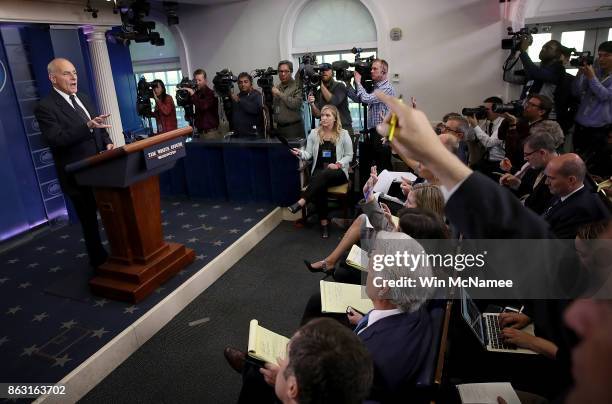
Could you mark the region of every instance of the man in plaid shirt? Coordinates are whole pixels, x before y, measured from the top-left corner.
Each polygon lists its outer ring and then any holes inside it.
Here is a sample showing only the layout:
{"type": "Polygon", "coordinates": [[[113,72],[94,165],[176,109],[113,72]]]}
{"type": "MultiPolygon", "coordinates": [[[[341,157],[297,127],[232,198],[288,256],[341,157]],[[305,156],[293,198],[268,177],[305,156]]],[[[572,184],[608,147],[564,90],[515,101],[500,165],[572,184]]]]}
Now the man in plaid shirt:
{"type": "Polygon", "coordinates": [[[389,111],[388,107],[383,103],[374,95],[374,91],[378,90],[392,96],[396,96],[396,92],[387,79],[388,69],[388,63],[382,59],[375,59],[372,65],[371,70],[372,79],[374,83],[374,88],[372,92],[368,93],[361,84],[361,74],[354,72],[354,81],[356,88],[348,87],[348,96],[354,101],[368,105],[367,114],[367,129],[364,141],[361,145],[360,150],[359,159],[360,173],[361,184],[362,186],[369,177],[369,172],[366,168],[376,165],[379,171],[386,169],[391,170],[391,151],[388,146],[382,144],[381,137],[376,130],[376,126],[383,121],[384,118],[389,111]]]}

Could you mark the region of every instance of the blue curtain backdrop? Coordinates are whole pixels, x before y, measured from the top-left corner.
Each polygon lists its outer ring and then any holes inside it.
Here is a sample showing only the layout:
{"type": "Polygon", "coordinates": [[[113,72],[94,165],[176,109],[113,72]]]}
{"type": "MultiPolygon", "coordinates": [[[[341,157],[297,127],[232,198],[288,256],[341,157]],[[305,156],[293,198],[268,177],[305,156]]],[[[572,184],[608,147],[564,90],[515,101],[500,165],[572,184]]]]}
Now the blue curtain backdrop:
{"type": "MultiPolygon", "coordinates": [[[[66,204],[58,183],[51,153],[39,130],[33,113],[39,99],[47,95],[52,88],[48,79],[46,68],[49,61],[55,57],[64,57],[72,61],[79,74],[79,90],[89,94],[95,103],[96,97],[89,51],[85,36],[79,28],[51,29],[45,25],[16,25],[0,24],[0,180],[3,188],[0,200],[0,242],[46,222],[66,214],[66,204]]],[[[123,126],[126,130],[143,126],[135,112],[136,86],[128,47],[108,42],[111,63],[123,126]]]]}

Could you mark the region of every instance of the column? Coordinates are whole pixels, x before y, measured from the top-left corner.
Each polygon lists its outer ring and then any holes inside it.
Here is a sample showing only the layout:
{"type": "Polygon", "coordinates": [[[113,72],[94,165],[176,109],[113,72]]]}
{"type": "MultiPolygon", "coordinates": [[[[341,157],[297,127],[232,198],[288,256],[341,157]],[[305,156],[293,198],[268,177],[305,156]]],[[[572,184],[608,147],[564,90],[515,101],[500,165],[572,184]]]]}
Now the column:
{"type": "Polygon", "coordinates": [[[125,143],[121,119],[110,62],[106,41],[105,32],[111,27],[99,26],[88,26],[83,28],[86,35],[89,47],[99,109],[99,114],[112,114],[106,121],[112,127],[107,130],[115,146],[123,146],[125,143]]]}

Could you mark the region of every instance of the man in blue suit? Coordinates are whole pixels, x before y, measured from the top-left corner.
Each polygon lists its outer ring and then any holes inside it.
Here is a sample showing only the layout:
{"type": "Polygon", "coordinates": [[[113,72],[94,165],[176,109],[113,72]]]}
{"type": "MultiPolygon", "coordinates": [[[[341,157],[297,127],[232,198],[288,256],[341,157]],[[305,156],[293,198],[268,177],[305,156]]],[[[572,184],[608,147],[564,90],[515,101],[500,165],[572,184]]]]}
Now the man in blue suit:
{"type": "Polygon", "coordinates": [[[415,380],[430,349],[433,336],[430,316],[424,307],[427,301],[433,294],[433,290],[420,287],[390,287],[391,283],[385,281],[395,282],[407,277],[416,280],[432,277],[431,267],[420,265],[410,269],[395,261],[390,265],[375,265],[377,257],[395,257],[397,253],[405,253],[416,256],[423,251],[423,247],[415,240],[403,233],[382,231],[377,234],[370,260],[366,285],[366,293],[375,308],[363,317],[350,309],[348,313],[349,321],[356,325],[355,331],[364,343],[374,362],[374,380],[369,399],[384,403],[406,402],[409,398],[411,389],[415,387],[415,380]]]}

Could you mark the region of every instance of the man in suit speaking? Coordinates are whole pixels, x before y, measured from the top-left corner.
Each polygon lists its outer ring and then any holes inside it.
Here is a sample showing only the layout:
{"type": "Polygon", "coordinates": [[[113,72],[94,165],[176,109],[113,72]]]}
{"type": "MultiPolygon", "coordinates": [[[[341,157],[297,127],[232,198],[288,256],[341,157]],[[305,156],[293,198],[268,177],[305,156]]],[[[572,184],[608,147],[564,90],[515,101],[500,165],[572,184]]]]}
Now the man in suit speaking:
{"type": "Polygon", "coordinates": [[[90,264],[94,269],[106,261],[108,254],[102,245],[98,225],[96,203],[92,188],[77,184],[73,175],[65,171],[66,165],[113,148],[114,146],[106,130],[110,125],[104,124],[109,115],[96,115],[89,99],[83,93],[77,93],[77,73],[73,64],[66,59],[56,58],[49,63],[47,69],[53,88],[48,96],[41,100],[35,111],[40,130],[48,143],[53,154],[59,181],[63,192],[70,198],[81,223],[90,264]]]}

